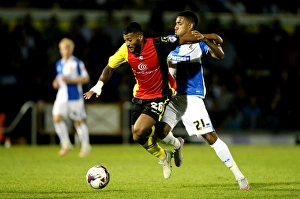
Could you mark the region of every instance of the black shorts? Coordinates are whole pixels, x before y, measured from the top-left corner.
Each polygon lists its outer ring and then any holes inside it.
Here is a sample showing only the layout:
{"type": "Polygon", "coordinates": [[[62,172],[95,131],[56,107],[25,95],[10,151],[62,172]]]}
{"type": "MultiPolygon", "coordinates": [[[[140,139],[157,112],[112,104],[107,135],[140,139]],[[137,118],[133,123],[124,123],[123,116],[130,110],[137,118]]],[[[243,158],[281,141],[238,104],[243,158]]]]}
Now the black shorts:
{"type": "Polygon", "coordinates": [[[171,98],[172,97],[166,97],[162,98],[158,98],[146,100],[135,98],[132,99],[132,103],[133,103],[131,110],[131,124],[134,125],[136,121],[142,113],[147,115],[151,117],[157,122],[161,120],[163,115],[164,114],[166,105],[168,104],[171,98]]]}

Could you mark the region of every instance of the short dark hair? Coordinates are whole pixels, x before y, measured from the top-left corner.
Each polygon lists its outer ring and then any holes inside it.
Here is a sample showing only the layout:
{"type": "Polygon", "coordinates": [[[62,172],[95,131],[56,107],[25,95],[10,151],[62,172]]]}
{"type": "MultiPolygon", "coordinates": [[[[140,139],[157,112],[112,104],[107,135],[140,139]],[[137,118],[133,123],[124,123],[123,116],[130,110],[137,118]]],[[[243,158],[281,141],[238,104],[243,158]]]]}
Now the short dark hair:
{"type": "Polygon", "coordinates": [[[180,16],[184,17],[190,21],[194,24],[194,29],[196,29],[198,25],[198,17],[196,13],[190,10],[186,10],[181,12],[176,16],[180,16]]]}
{"type": "Polygon", "coordinates": [[[141,33],[143,32],[142,28],[140,24],[136,22],[132,22],[130,23],[126,26],[125,26],[123,30],[123,34],[126,34],[124,35],[131,33],[141,32],[141,33]]]}

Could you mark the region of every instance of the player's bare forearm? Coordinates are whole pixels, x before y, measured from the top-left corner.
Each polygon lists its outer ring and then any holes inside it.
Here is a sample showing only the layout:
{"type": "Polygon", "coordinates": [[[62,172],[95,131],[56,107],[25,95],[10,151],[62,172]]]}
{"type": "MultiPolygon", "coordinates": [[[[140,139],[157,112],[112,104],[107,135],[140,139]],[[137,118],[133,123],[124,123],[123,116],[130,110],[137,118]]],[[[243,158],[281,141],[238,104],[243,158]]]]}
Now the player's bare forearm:
{"type": "Polygon", "coordinates": [[[190,43],[196,43],[202,41],[202,39],[206,38],[199,32],[200,31],[194,30],[189,33],[191,34],[186,34],[183,36],[179,37],[179,43],[180,45],[190,43]]]}
{"type": "Polygon", "coordinates": [[[103,70],[96,85],[87,92],[83,94],[84,99],[90,99],[96,92],[96,95],[97,99],[100,95],[102,91],[102,88],[104,84],[105,83],[109,80],[113,73],[116,69],[112,68],[108,65],[103,69],[103,70]]]}
{"type": "Polygon", "coordinates": [[[223,59],[225,55],[220,44],[216,44],[212,41],[210,40],[208,40],[204,42],[209,46],[209,49],[210,47],[209,51],[212,57],[219,59],[223,59]]]}
{"type": "Polygon", "coordinates": [[[53,88],[57,90],[59,86],[58,83],[57,77],[53,80],[52,84],[53,88]]]}
{"type": "Polygon", "coordinates": [[[216,34],[213,33],[209,34],[203,34],[203,35],[205,38],[201,40],[206,43],[209,47],[210,48],[209,51],[212,57],[216,58],[217,59],[223,59],[225,55],[221,46],[222,42],[223,44],[223,39],[219,36],[216,34]]]}
{"type": "Polygon", "coordinates": [[[222,44],[223,43],[223,39],[218,35],[214,33],[210,33],[208,34],[203,34],[204,37],[210,40],[212,40],[217,44],[222,44]]]}
{"type": "Polygon", "coordinates": [[[80,84],[85,84],[89,82],[89,77],[79,77],[75,79],[70,79],[66,77],[64,77],[62,78],[65,83],[70,84],[77,84],[82,83],[80,84]]]}
{"type": "Polygon", "coordinates": [[[109,80],[113,73],[116,69],[112,68],[108,65],[103,69],[102,73],[99,78],[99,81],[103,81],[101,82],[105,83],[109,80]]]}

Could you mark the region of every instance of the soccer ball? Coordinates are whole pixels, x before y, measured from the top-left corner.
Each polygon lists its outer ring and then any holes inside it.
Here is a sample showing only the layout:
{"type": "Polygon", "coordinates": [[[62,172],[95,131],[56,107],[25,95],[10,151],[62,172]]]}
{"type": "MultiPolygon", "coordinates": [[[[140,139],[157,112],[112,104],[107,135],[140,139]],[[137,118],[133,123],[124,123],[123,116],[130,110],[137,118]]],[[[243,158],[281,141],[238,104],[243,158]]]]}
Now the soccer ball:
{"type": "Polygon", "coordinates": [[[88,171],[86,175],[86,181],[92,188],[97,189],[102,189],[105,187],[106,187],[110,180],[110,174],[109,172],[104,166],[100,165],[96,165],[92,167],[88,170],[88,171]]]}

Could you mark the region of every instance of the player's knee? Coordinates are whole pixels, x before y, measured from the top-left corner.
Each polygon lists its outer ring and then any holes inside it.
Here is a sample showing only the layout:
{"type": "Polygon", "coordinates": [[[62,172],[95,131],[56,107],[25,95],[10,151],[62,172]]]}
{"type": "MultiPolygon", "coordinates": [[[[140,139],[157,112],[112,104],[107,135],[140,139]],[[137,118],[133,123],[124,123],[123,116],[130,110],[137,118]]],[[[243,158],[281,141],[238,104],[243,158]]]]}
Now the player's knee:
{"type": "Polygon", "coordinates": [[[146,136],[142,136],[137,134],[133,134],[133,139],[135,142],[141,144],[139,145],[144,145],[147,141],[148,138],[146,136]]]}
{"type": "Polygon", "coordinates": [[[145,140],[147,141],[147,133],[148,131],[143,130],[145,129],[137,128],[133,128],[133,132],[132,130],[133,136],[133,140],[138,143],[140,144],[144,144],[145,140]]]}
{"type": "Polygon", "coordinates": [[[134,129],[133,132],[133,139],[136,143],[137,142],[144,137],[144,136],[141,131],[140,131],[136,129],[134,129]]]}
{"type": "Polygon", "coordinates": [[[77,120],[79,121],[75,121],[73,122],[74,126],[78,126],[77,127],[81,125],[83,121],[81,120],[77,120]]]}
{"type": "Polygon", "coordinates": [[[203,134],[202,136],[206,141],[207,143],[211,145],[215,143],[218,138],[217,134],[215,133],[217,132],[211,132],[209,133],[203,134]]]}
{"type": "Polygon", "coordinates": [[[171,130],[171,128],[168,124],[163,122],[160,122],[156,124],[155,128],[155,132],[156,136],[160,139],[164,139],[168,134],[171,130]]]}
{"type": "Polygon", "coordinates": [[[133,141],[138,142],[138,140],[141,138],[139,136],[133,133],[133,141]]]}
{"type": "Polygon", "coordinates": [[[54,123],[58,123],[62,121],[63,121],[64,117],[63,119],[63,116],[59,115],[53,115],[53,119],[52,117],[54,123]]]}

